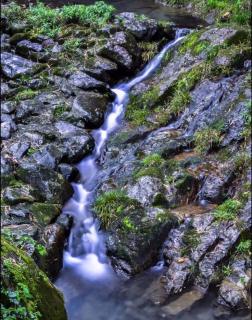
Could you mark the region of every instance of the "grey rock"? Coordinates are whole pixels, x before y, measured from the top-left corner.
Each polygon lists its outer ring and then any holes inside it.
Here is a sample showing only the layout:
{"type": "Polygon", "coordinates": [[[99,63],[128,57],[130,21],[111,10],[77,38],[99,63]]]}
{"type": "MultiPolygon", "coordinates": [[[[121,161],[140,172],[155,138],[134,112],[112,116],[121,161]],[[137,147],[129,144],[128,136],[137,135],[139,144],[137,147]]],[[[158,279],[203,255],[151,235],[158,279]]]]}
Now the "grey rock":
{"type": "Polygon", "coordinates": [[[84,90],[95,89],[104,89],[106,86],[106,84],[102,82],[97,80],[94,78],[83,72],[78,71],[70,76],[68,80],[70,84],[75,86],[84,90]]]}
{"type": "Polygon", "coordinates": [[[11,53],[6,52],[2,52],[1,55],[2,71],[5,76],[12,79],[18,76],[23,75],[30,74],[34,74],[40,69],[40,65],[36,63],[11,53]]]}
{"type": "Polygon", "coordinates": [[[155,197],[159,194],[164,192],[164,188],[162,182],[158,178],[146,176],[145,177],[141,177],[136,183],[135,185],[129,185],[128,188],[127,193],[129,197],[135,199],[139,202],[144,206],[153,204],[154,201],[155,203],[155,197]]]}
{"type": "Polygon", "coordinates": [[[7,203],[12,204],[16,204],[22,202],[32,202],[35,200],[32,194],[33,192],[32,188],[28,185],[23,185],[17,188],[15,187],[7,187],[7,188],[3,190],[3,198],[6,202],[7,203]]]}
{"type": "Polygon", "coordinates": [[[153,38],[156,34],[158,30],[158,25],[156,20],[148,18],[149,17],[140,17],[136,14],[132,12],[124,12],[122,13],[121,13],[117,16],[120,22],[126,30],[134,35],[137,39],[142,40],[149,40],[153,38]]]}

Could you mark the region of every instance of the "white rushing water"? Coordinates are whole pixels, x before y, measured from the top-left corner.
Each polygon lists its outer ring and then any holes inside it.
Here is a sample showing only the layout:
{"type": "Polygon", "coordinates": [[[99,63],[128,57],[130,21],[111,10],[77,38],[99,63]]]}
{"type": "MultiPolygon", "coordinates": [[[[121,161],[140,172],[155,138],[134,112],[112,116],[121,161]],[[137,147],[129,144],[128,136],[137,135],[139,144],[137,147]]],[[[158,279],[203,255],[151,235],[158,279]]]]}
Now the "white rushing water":
{"type": "Polygon", "coordinates": [[[129,94],[131,88],[151,75],[159,65],[166,52],[180,42],[183,37],[181,30],[177,32],[175,40],[167,44],[160,53],[156,55],[136,77],[127,83],[121,84],[112,89],[116,97],[112,105],[112,110],[106,117],[103,125],[98,130],[93,130],[92,134],[95,140],[95,147],[93,153],[82,160],[77,166],[81,176],[80,183],[73,183],[74,193],[73,197],[68,201],[63,209],[63,213],[74,216],[74,222],[69,239],[68,247],[64,254],[64,267],[69,268],[74,268],[77,273],[84,278],[95,279],[109,274],[111,270],[106,254],[105,242],[102,232],[99,231],[99,222],[94,218],[91,208],[95,191],[98,183],[96,180],[99,167],[97,163],[102,155],[105,144],[109,137],[119,126],[123,117],[129,94]]]}

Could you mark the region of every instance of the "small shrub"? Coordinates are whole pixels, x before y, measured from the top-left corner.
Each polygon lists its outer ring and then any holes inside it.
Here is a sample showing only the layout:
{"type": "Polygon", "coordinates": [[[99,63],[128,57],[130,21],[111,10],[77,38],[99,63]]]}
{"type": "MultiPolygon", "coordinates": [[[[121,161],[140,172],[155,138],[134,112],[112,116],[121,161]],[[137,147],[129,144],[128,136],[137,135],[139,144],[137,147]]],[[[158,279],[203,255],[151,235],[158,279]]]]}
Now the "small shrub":
{"type": "Polygon", "coordinates": [[[228,199],[216,208],[214,212],[214,216],[216,220],[221,221],[227,221],[236,219],[238,213],[241,208],[241,202],[237,200],[233,199],[228,199]]]}
{"type": "Polygon", "coordinates": [[[95,203],[94,206],[94,210],[99,218],[104,228],[108,228],[113,222],[113,221],[117,220],[118,216],[122,213],[124,209],[130,205],[134,205],[134,201],[126,196],[125,192],[124,192],[120,190],[113,190],[104,193],[97,198],[95,203]]]}
{"type": "Polygon", "coordinates": [[[227,266],[223,266],[222,269],[222,274],[225,278],[226,277],[230,276],[232,272],[232,268],[228,265],[227,266]]]}
{"type": "Polygon", "coordinates": [[[73,39],[69,39],[65,41],[63,45],[64,51],[69,52],[71,53],[76,51],[81,45],[81,41],[78,39],[77,39],[71,38],[73,39]]]}
{"type": "Polygon", "coordinates": [[[149,61],[151,59],[157,54],[158,50],[158,43],[156,42],[141,42],[137,45],[142,49],[142,60],[145,62],[149,61]]]}

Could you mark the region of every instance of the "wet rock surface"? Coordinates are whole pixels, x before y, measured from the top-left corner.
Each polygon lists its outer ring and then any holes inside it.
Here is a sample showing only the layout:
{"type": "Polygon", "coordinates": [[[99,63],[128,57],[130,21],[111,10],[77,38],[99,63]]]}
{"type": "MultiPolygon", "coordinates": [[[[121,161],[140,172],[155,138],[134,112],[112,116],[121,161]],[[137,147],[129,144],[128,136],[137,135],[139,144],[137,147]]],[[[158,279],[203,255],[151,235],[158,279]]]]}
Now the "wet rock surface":
{"type": "MultiPolygon", "coordinates": [[[[133,88],[128,107],[129,111],[132,101],[137,101],[134,106],[139,112],[125,118],[121,130],[112,136],[100,160],[101,168],[98,178],[100,182],[97,192],[98,197],[112,191],[122,191],[127,201],[118,203],[115,221],[111,225],[103,226],[107,233],[106,242],[108,254],[115,269],[119,274],[128,277],[144,270],[157,262],[161,251],[167,269],[161,278],[158,287],[162,292],[163,311],[169,315],[179,314],[202,298],[211,285],[220,284],[217,303],[232,309],[246,309],[249,305],[250,265],[247,260],[248,252],[242,253],[237,249],[251,228],[250,207],[248,192],[249,175],[245,173],[249,162],[248,111],[247,105],[249,100],[248,76],[251,66],[246,49],[237,51],[232,45],[238,32],[235,28],[210,28],[199,31],[197,42],[191,46],[184,40],[166,56],[159,70],[151,77],[133,88]],[[183,309],[178,300],[165,305],[166,298],[180,293],[193,285],[198,288],[187,293],[183,309]],[[230,199],[239,203],[239,207],[233,212],[221,212],[222,216],[218,218],[219,207],[230,199]],[[206,63],[214,54],[214,70],[206,63]],[[224,50],[227,44],[230,53],[224,50]]],[[[109,86],[126,75],[133,75],[143,64],[143,51],[138,42],[162,44],[161,35],[166,41],[174,38],[174,28],[169,24],[162,26],[152,19],[140,19],[133,13],[123,13],[115,17],[112,25],[92,33],[76,25],[75,32],[84,33],[85,45],[75,50],[81,55],[73,55],[65,49],[63,44],[47,37],[40,36],[30,39],[24,32],[26,25],[11,25],[2,19],[5,35],[1,37],[3,82],[1,88],[2,105],[1,116],[2,157],[1,162],[2,184],[2,225],[5,232],[10,232],[18,239],[23,236],[28,236],[43,244],[47,250],[47,255],[35,261],[54,280],[62,266],[62,256],[65,240],[69,234],[71,219],[60,214],[62,206],[74,194],[70,182],[80,177],[74,165],[94,149],[94,140],[89,132],[102,124],[113,97],[109,86]]],[[[29,256],[35,257],[34,248],[26,247],[29,256]]]]}

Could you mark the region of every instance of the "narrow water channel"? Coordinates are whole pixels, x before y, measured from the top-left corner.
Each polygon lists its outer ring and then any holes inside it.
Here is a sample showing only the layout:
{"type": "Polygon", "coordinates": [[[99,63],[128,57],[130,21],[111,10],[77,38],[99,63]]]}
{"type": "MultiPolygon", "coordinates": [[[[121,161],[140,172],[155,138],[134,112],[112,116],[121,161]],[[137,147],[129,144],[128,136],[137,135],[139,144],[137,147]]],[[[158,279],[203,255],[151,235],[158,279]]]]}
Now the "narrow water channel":
{"type": "Polygon", "coordinates": [[[68,201],[63,209],[63,214],[68,214],[74,216],[74,224],[72,228],[68,243],[68,247],[64,254],[64,267],[56,283],[57,286],[63,291],[70,320],[79,319],[104,319],[104,304],[110,292],[114,292],[114,287],[118,287],[120,281],[114,273],[107,257],[103,234],[99,229],[99,221],[93,216],[91,207],[94,199],[94,194],[99,182],[97,179],[99,168],[99,159],[102,155],[105,144],[111,134],[118,129],[123,118],[128,99],[129,93],[134,86],[148,77],[156,70],[165,54],[169,50],[182,40],[183,36],[183,30],[178,30],[175,39],[164,47],[159,54],[156,55],[137,76],[128,82],[120,84],[111,90],[115,95],[115,99],[109,109],[103,125],[98,130],[93,130],[92,134],[95,140],[95,147],[93,153],[82,160],[77,166],[81,176],[80,183],[73,183],[74,193],[73,197],[68,201]],[[79,313],[75,314],[76,310],[72,311],[73,302],[74,296],[77,299],[80,293],[84,296],[84,303],[91,312],[84,311],[83,316],[79,313]],[[100,316],[98,313],[97,305],[101,300],[103,304],[100,316]],[[93,290],[96,295],[89,295],[93,290]],[[85,297],[86,292],[89,297],[85,297]]]}
{"type": "MultiPolygon", "coordinates": [[[[164,47],[160,53],[153,58],[139,74],[128,82],[117,85],[112,90],[115,95],[115,100],[109,107],[104,123],[99,129],[93,130],[92,134],[95,140],[95,147],[93,153],[85,158],[77,165],[81,178],[79,183],[73,183],[74,193],[73,197],[68,201],[63,209],[63,213],[73,215],[74,223],[69,239],[67,248],[64,254],[64,266],[55,284],[63,292],[69,320],[103,320],[107,319],[116,320],[167,319],[192,320],[199,319],[211,320],[215,319],[214,310],[215,293],[211,292],[202,300],[195,304],[191,310],[175,316],[167,315],[164,307],[160,306],[160,301],[166,297],[160,284],[160,277],[164,270],[163,266],[157,266],[127,281],[119,278],[115,273],[106,254],[106,250],[104,236],[99,227],[99,223],[92,213],[92,206],[96,189],[99,184],[99,160],[103,154],[105,145],[111,134],[117,130],[122,122],[130,91],[134,86],[153,74],[158,67],[166,52],[175,46],[182,40],[184,30],[179,28],[175,39],[164,47]]],[[[228,317],[228,319],[247,320],[247,316],[240,316],[228,317]]]]}

